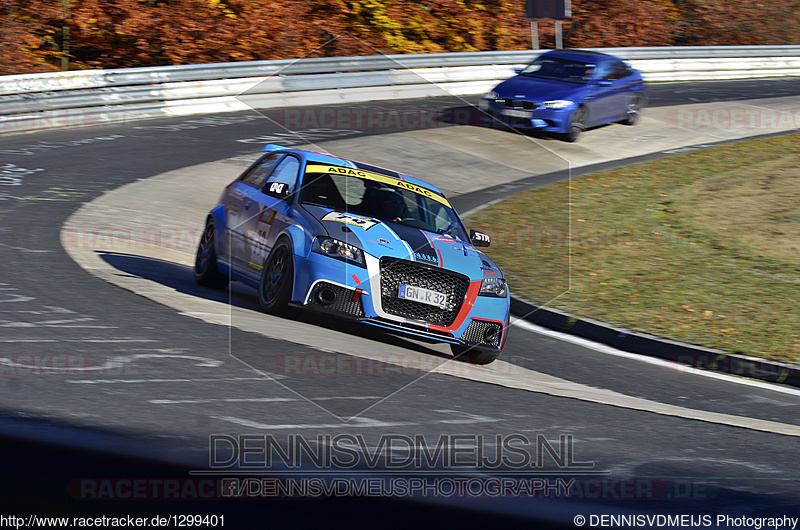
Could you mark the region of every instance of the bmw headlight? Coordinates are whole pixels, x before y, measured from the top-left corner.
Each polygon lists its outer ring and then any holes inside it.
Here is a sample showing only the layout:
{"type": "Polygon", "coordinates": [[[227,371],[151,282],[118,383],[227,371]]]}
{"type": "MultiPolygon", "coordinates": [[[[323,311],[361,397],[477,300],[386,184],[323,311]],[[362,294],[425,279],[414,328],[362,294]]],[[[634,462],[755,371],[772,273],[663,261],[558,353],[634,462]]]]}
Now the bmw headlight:
{"type": "Polygon", "coordinates": [[[507,297],[507,285],[505,279],[500,277],[494,276],[484,275],[484,279],[482,281],[481,288],[479,294],[480,296],[507,297]]]}
{"type": "Polygon", "coordinates": [[[496,101],[501,97],[494,91],[490,91],[482,96],[478,103],[478,108],[485,111],[490,109],[490,101],[496,101]]]}
{"type": "Polygon", "coordinates": [[[334,258],[366,268],[363,252],[362,250],[352,245],[333,238],[323,237],[316,237],[312,246],[312,251],[334,258]]]}
{"type": "Polygon", "coordinates": [[[568,100],[552,100],[550,101],[546,101],[542,103],[541,108],[550,109],[563,109],[573,105],[573,102],[568,100]]]}

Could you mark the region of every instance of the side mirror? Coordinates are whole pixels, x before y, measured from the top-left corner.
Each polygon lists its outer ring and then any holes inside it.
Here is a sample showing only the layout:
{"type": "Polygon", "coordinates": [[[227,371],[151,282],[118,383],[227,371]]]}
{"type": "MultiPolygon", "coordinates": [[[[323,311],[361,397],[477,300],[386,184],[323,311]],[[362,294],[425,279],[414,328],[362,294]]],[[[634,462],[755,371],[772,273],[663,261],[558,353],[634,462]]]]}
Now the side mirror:
{"type": "Polygon", "coordinates": [[[282,200],[286,200],[291,194],[291,189],[289,184],[277,182],[267,182],[262,189],[263,193],[272,197],[282,200]]]}
{"type": "Polygon", "coordinates": [[[515,74],[520,74],[522,72],[523,68],[524,67],[514,67],[513,70],[515,74]]]}
{"type": "Polygon", "coordinates": [[[489,235],[475,230],[470,230],[470,239],[472,243],[475,247],[489,247],[491,242],[489,235]]]}

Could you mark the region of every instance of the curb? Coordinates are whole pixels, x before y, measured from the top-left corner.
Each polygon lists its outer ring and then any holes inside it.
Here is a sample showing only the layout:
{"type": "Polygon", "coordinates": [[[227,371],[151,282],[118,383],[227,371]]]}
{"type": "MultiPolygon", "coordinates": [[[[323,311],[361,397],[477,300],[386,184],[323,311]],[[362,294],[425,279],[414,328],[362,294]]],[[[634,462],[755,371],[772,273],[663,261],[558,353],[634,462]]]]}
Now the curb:
{"type": "Polygon", "coordinates": [[[656,336],[615,327],[609,324],[586,318],[580,318],[562,311],[537,305],[529,301],[511,296],[511,313],[528,322],[553,330],[601,343],[626,352],[658,358],[696,368],[725,374],[734,375],[800,388],[800,366],[747,356],[675,341],[656,336]]]}

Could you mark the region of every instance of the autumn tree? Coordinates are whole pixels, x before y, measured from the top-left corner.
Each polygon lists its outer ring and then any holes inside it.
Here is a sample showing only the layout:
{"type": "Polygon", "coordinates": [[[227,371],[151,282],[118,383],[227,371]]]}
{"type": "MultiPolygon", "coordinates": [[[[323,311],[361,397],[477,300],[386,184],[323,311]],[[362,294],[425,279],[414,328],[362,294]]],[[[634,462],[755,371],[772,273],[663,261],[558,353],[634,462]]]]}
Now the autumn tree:
{"type": "Polygon", "coordinates": [[[573,2],[573,15],[567,23],[565,30],[565,45],[571,47],[602,47],[655,46],[670,45],[675,24],[677,20],[678,10],[659,0],[641,0],[634,2],[627,0],[585,0],[581,2],[573,2]]]}
{"type": "Polygon", "coordinates": [[[0,74],[23,73],[57,70],[56,64],[61,58],[63,29],[65,18],[62,4],[55,2],[42,2],[23,0],[4,0],[0,7],[0,42],[3,46],[3,52],[0,56],[0,74]]]}
{"type": "MultiPolygon", "coordinates": [[[[524,18],[524,0],[4,0],[0,9],[0,39],[4,52],[0,57],[0,74],[59,70],[68,58],[70,69],[101,68],[206,63],[323,56],[525,49],[530,46],[529,21],[524,18]]],[[[800,0],[660,0],[572,0],[573,16],[564,22],[564,45],[570,47],[765,44],[800,44],[800,0]]],[[[554,47],[553,23],[546,21],[539,25],[542,47],[554,47]]]]}

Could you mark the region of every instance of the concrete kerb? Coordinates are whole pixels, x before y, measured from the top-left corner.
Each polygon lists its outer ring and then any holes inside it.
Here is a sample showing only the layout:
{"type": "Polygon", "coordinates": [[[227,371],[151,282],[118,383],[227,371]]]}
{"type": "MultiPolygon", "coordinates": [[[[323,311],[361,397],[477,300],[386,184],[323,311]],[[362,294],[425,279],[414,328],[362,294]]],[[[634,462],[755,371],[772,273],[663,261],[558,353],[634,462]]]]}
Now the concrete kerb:
{"type": "Polygon", "coordinates": [[[777,383],[800,388],[800,366],[703,347],[630,330],[588,318],[581,318],[559,310],[542,306],[512,295],[511,300],[511,314],[515,317],[539,326],[603,344],[626,352],[658,358],[699,369],[751,378],[772,383],[777,383]]]}
{"type": "MultiPolygon", "coordinates": [[[[796,387],[800,387],[800,366],[712,349],[616,327],[610,324],[586,318],[581,318],[560,310],[541,306],[519,297],[511,296],[511,313],[518,318],[551,330],[568,334],[606,345],[626,352],[659,358],[695,368],[744,377],[796,387]]],[[[677,150],[667,150],[628,158],[588,165],[572,169],[571,176],[575,177],[615,168],[653,160],[672,154],[677,150]]],[[[569,173],[567,170],[520,180],[505,186],[506,192],[493,197],[493,203],[530,189],[565,179],[569,173]]],[[[485,189],[455,197],[452,202],[460,210],[469,210],[467,214],[475,213],[487,205],[485,198],[485,189]]],[[[678,151],[682,152],[758,139],[783,136],[798,132],[790,130],[683,147],[678,151]]]]}

